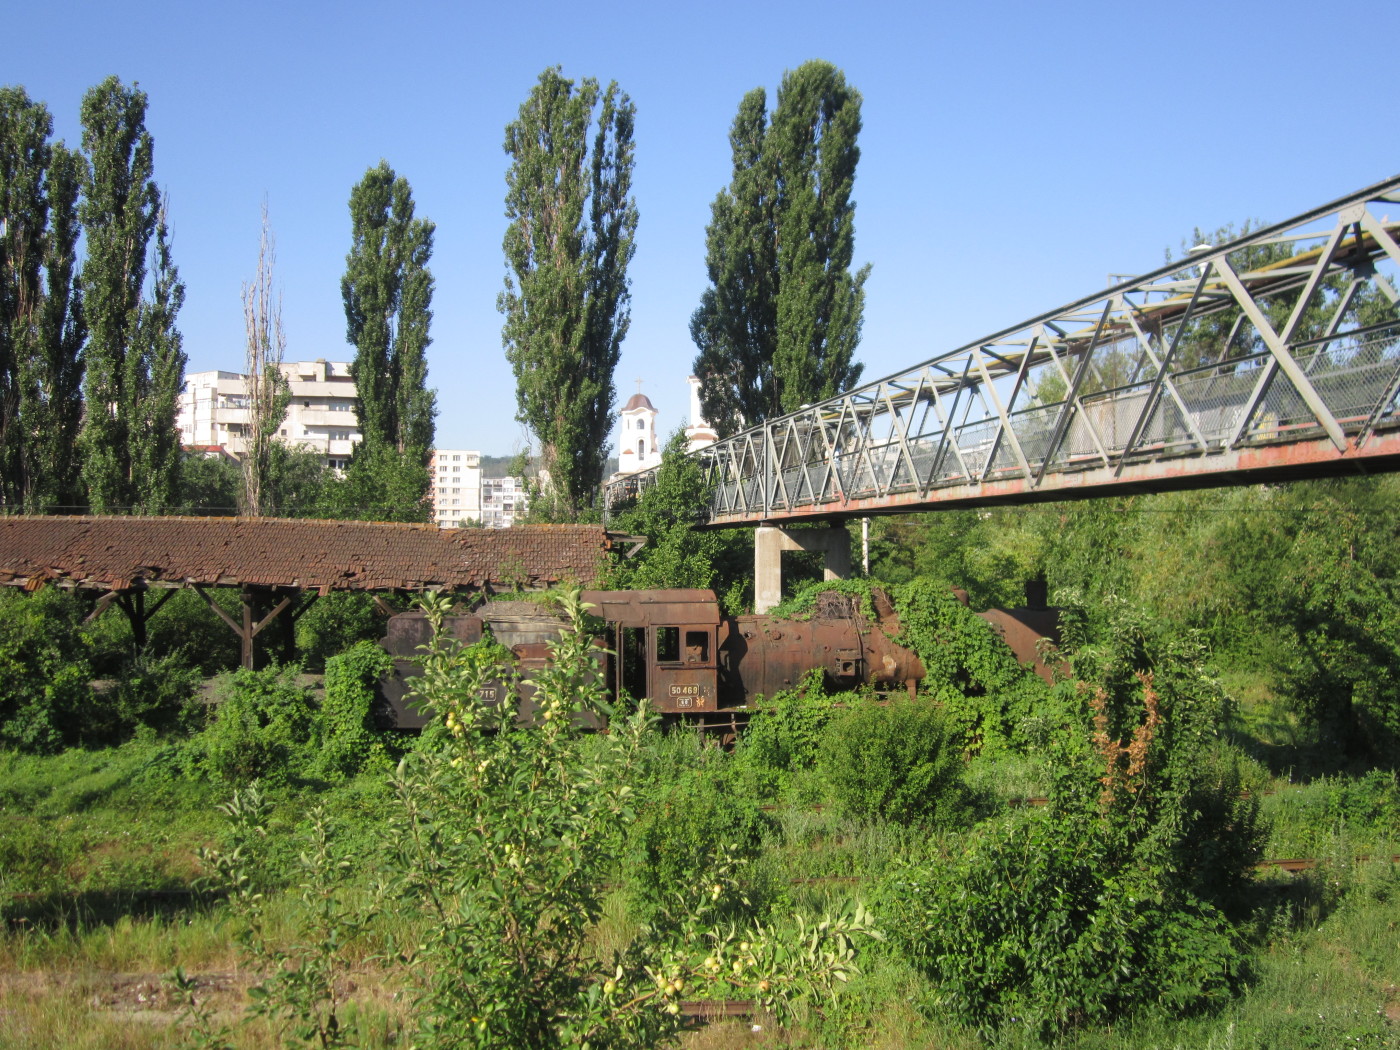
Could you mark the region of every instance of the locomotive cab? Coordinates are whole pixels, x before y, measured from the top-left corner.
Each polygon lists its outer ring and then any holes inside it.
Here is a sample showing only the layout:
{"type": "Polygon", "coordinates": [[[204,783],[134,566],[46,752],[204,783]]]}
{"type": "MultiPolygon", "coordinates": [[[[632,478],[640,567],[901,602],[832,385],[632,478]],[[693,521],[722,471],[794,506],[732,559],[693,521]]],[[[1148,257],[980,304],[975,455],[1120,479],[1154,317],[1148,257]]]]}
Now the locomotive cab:
{"type": "Polygon", "coordinates": [[[718,698],[718,635],[720,624],[718,605],[712,591],[697,589],[671,589],[647,591],[584,591],[583,600],[595,606],[593,613],[606,621],[614,632],[614,660],[619,665],[613,679],[615,699],[624,690],[633,697],[648,697],[653,709],[663,714],[694,714],[715,711],[718,698]]]}

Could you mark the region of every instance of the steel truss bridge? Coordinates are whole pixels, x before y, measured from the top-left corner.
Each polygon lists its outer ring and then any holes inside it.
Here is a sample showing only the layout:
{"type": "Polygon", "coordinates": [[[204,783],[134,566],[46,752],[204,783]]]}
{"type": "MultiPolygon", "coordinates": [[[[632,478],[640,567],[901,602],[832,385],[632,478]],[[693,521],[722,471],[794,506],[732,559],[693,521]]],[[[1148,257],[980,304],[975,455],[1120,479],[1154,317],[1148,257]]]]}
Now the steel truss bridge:
{"type": "Polygon", "coordinates": [[[1400,201],[1399,176],[1220,246],[1198,246],[1189,257],[802,410],[767,422],[699,451],[713,483],[710,526],[788,522],[1003,503],[1019,503],[1400,469],[1400,224],[1389,217],[1400,201]]]}

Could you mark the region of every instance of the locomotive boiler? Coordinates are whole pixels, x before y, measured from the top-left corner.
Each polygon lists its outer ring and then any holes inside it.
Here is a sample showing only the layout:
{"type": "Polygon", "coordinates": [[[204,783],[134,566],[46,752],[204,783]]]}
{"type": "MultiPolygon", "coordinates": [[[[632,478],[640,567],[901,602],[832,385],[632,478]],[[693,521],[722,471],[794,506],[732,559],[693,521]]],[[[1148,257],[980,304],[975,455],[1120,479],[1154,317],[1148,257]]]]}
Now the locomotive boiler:
{"type": "MultiPolygon", "coordinates": [[[[917,655],[895,641],[901,631],[898,617],[887,595],[878,589],[872,592],[873,618],[865,615],[855,597],[835,591],[820,592],[809,620],[760,615],[722,616],[714,592],[700,589],[583,591],[590,613],[607,625],[598,640],[608,652],[602,671],[611,697],[647,698],[653,710],[667,717],[716,728],[736,729],[755,699],[795,686],[811,670],[820,668],[828,686],[841,691],[869,685],[879,691],[914,690],[925,671],[917,655]]],[[[443,629],[466,645],[480,640],[487,629],[497,642],[509,648],[521,683],[548,660],[548,641],[558,636],[563,621],[551,607],[525,601],[489,601],[471,614],[446,617],[443,629]]],[[[392,616],[382,644],[394,660],[394,672],[383,680],[376,718],[385,728],[420,729],[432,716],[414,705],[410,688],[417,669],[412,658],[432,633],[424,614],[417,611],[392,616]]],[[[1038,608],[1028,589],[1028,608],[982,612],[1022,660],[1036,662],[1039,637],[1056,635],[1054,610],[1038,608]]],[[[522,685],[520,717],[529,719],[533,707],[528,687],[522,685]]]]}

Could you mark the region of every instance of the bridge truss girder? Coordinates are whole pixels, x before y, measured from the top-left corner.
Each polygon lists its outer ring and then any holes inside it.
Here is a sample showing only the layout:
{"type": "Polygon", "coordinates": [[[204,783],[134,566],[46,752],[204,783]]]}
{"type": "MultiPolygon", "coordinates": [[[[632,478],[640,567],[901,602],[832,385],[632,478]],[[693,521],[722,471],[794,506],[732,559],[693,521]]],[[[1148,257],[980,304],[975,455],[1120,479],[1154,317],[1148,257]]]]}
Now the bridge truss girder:
{"type": "Polygon", "coordinates": [[[1400,175],[1282,223],[1254,231],[1222,246],[1201,246],[1182,260],[792,414],[768,421],[700,451],[714,486],[709,523],[716,526],[831,518],[1002,502],[1028,502],[1130,491],[1236,484],[1278,478],[1400,469],[1400,222],[1390,222],[1387,205],[1400,205],[1400,175]]]}

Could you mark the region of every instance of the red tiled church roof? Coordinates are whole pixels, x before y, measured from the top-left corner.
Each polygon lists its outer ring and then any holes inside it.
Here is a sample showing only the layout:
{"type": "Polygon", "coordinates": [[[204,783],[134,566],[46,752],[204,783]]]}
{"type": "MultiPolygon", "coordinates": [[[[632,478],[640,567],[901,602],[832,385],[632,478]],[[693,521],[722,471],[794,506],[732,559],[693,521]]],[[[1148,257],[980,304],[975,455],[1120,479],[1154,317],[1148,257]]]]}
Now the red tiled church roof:
{"type": "Polygon", "coordinates": [[[508,529],[441,529],[435,525],[289,519],[154,517],[0,517],[0,583],[36,588],[46,583],[118,590],[156,585],[212,585],[292,586],[327,593],[334,590],[504,589],[572,581],[586,586],[598,582],[610,544],[604,528],[594,525],[519,526],[508,529]]]}

